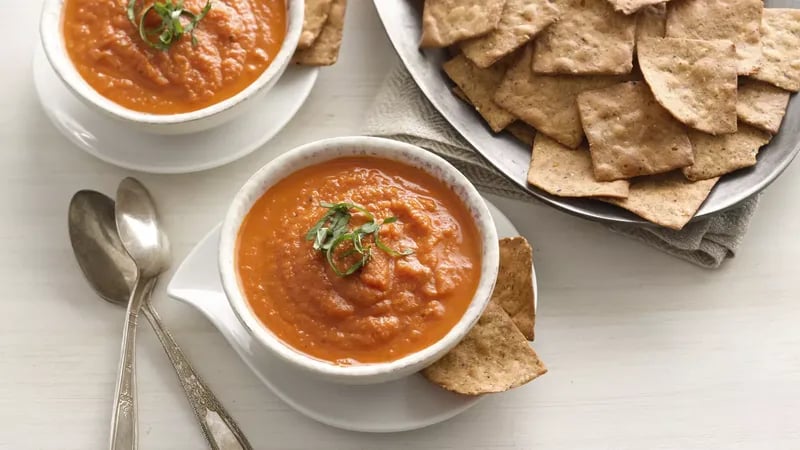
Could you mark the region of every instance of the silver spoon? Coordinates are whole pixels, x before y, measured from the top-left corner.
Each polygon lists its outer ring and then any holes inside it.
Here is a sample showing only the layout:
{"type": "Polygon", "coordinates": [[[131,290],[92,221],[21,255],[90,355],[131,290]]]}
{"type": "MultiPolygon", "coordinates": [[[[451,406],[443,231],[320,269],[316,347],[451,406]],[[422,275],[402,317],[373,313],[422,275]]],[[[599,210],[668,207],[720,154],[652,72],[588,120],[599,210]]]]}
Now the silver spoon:
{"type": "MultiPolygon", "coordinates": [[[[137,278],[137,267],[124,248],[116,229],[114,200],[98,192],[85,190],[74,194],[69,209],[69,234],[76,258],[86,278],[97,293],[105,300],[121,306],[127,305],[137,278]]],[[[158,315],[149,302],[143,304],[143,312],[156,333],[173,365],[183,388],[199,422],[210,447],[215,450],[240,449],[248,450],[252,448],[239,428],[214,395],[193,369],[168,330],[163,326],[158,315]]]]}

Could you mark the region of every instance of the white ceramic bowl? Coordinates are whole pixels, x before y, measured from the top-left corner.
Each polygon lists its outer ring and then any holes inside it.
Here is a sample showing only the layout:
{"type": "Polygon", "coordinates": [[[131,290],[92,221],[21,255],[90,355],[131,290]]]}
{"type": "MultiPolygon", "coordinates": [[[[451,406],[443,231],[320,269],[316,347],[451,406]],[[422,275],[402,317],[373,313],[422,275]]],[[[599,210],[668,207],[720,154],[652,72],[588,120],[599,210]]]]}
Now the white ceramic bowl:
{"type": "Polygon", "coordinates": [[[476,189],[458,170],[441,158],[415,146],[391,140],[371,137],[342,137],[319,141],[293,149],[264,166],[249,179],[235,196],[222,225],[219,252],[219,265],[222,284],[233,311],[254,341],[291,364],[329,381],[353,384],[364,384],[384,382],[410,375],[433,363],[463,339],[479,318],[490,299],[498,271],[499,253],[497,232],[488,208],[476,189]],[[243,220],[256,201],[278,181],[302,168],[334,159],[349,156],[373,156],[401,162],[423,170],[446,183],[462,200],[470,212],[480,234],[482,249],[482,262],[478,287],[465,313],[449,333],[429,347],[391,362],[341,366],[319,360],[298,351],[281,341],[255,316],[241,290],[235,263],[237,236],[243,220]]]}
{"type": "Polygon", "coordinates": [[[287,12],[287,30],[282,46],[275,58],[259,78],[239,93],[222,101],[198,110],[180,114],[154,114],[135,111],[120,105],[101,95],[86,82],[74,66],[66,50],[63,37],[62,24],[63,0],[45,0],[40,20],[40,37],[48,60],[54,70],[69,89],[80,99],[95,110],[148,132],[162,134],[182,134],[200,131],[222,124],[242,113],[275,84],[287,67],[297,45],[302,28],[304,9],[304,0],[286,0],[287,12]]]}

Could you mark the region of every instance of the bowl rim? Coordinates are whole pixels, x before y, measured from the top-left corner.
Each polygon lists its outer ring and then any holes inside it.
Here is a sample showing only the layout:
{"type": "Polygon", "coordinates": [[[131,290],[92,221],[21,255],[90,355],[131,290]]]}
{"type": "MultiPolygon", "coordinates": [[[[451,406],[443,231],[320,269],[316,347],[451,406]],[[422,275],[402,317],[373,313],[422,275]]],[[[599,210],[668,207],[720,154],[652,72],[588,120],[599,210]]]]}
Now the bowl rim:
{"type": "Polygon", "coordinates": [[[389,139],[363,136],[350,136],[319,140],[290,150],[265,165],[249,178],[235,195],[222,224],[218,257],[218,261],[222,285],[235,316],[254,339],[284,360],[308,371],[341,380],[411,374],[410,369],[421,370],[419,366],[432,363],[460,342],[478,320],[491,299],[499,268],[499,243],[493,218],[483,198],[469,180],[457,169],[441,157],[413,145],[389,139]],[[444,172],[448,182],[463,192],[462,203],[474,212],[473,218],[481,238],[482,257],[479,283],[466,311],[447,334],[431,345],[393,361],[344,366],[317,359],[298,350],[280,340],[256,317],[240,289],[235,257],[238,234],[242,221],[259,197],[277,182],[287,176],[287,172],[280,169],[286,164],[300,164],[291,173],[308,166],[347,156],[374,156],[405,163],[431,173],[420,164],[435,166],[444,172]],[[331,147],[353,149],[348,153],[311,157],[314,153],[331,147]],[[367,155],[357,149],[365,146],[376,151],[367,155]],[[419,165],[413,162],[413,158],[419,159],[419,165]],[[248,202],[245,196],[253,196],[248,202]]]}
{"type": "Polygon", "coordinates": [[[273,60],[260,76],[242,90],[232,96],[200,109],[183,113],[167,114],[157,114],[138,111],[123,106],[103,96],[81,76],[66,50],[62,29],[64,0],[44,0],[40,16],[39,27],[40,38],[47,60],[63,83],[77,96],[97,108],[114,117],[126,121],[149,125],[171,125],[192,123],[215,116],[231,109],[260,93],[275,76],[279,77],[290,62],[300,37],[304,18],[304,0],[283,0],[287,10],[286,25],[286,33],[280,49],[273,60]]]}

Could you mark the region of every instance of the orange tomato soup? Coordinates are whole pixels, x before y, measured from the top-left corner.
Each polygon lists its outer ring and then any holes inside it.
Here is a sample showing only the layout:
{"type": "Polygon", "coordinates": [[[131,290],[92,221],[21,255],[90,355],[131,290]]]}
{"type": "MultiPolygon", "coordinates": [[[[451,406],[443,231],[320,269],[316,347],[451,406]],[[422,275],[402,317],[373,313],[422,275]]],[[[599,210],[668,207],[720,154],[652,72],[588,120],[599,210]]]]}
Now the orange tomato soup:
{"type": "MultiPolygon", "coordinates": [[[[444,336],[463,316],[477,288],[481,264],[481,243],[476,226],[467,208],[449,187],[421,170],[395,162],[372,157],[338,159],[309,167],[291,174],[271,188],[256,202],[245,218],[238,235],[236,261],[240,285],[253,311],[271,331],[290,346],[315,358],[342,365],[392,361],[429,346],[444,336]],[[305,240],[306,233],[328,212],[319,202],[351,202],[362,206],[375,215],[377,221],[395,216],[398,222],[383,225],[379,232],[381,242],[396,250],[413,250],[411,255],[393,256],[374,247],[373,238],[365,238],[364,246],[373,246],[370,260],[360,270],[349,276],[340,276],[335,273],[322,253],[313,249],[313,242],[305,240]]],[[[352,227],[367,220],[353,210],[352,227]]]]}
{"type": "MultiPolygon", "coordinates": [[[[128,0],[65,0],[63,30],[66,49],[74,65],[86,82],[102,95],[120,105],[133,110],[156,114],[183,113],[200,109],[233,96],[255,81],[269,65],[280,50],[286,31],[286,8],[283,0],[212,0],[210,12],[199,23],[194,33],[198,45],[193,45],[190,36],[186,34],[165,51],[152,48],[139,37],[137,28],[126,18],[128,0]]],[[[205,0],[184,0],[185,9],[196,14],[205,6],[205,0]]],[[[153,0],[139,1],[138,5],[151,5],[153,0]]]]}

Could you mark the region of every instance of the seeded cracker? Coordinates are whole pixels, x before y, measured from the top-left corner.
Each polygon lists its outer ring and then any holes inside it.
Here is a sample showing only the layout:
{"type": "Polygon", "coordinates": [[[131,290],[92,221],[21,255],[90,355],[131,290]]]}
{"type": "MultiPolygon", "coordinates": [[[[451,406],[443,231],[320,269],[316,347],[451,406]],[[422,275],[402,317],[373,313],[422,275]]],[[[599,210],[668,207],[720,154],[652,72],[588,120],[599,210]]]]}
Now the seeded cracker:
{"type": "Polygon", "coordinates": [[[496,103],[536,129],[570,148],[577,148],[584,136],[576,103],[577,94],[586,90],[602,88],[622,81],[621,77],[605,76],[555,76],[535,74],[531,69],[531,48],[526,48],[521,58],[508,71],[494,97],[496,103]]]}
{"type": "Polygon", "coordinates": [[[543,190],[553,195],[564,197],[595,197],[599,196],[614,197],[627,197],[629,184],[627,180],[607,182],[596,180],[593,174],[591,157],[585,145],[575,150],[566,147],[539,133],[534,140],[532,156],[527,179],[530,184],[543,190]]]}
{"type": "Polygon", "coordinates": [[[492,300],[502,307],[528,341],[534,341],[535,308],[531,266],[533,259],[533,251],[527,240],[521,237],[504,238],[499,240],[500,256],[499,271],[492,297],[492,300]]]}
{"type": "Polygon", "coordinates": [[[555,3],[550,0],[507,0],[497,27],[487,35],[469,40],[462,43],[461,48],[466,57],[479,67],[486,68],[525,44],[540,32],[559,18],[560,12],[555,3]]]}
{"type": "Polygon", "coordinates": [[[762,57],[759,68],[752,77],[772,84],[783,89],[795,92],[800,91],[800,9],[790,9],[768,8],[764,10],[762,21],[762,57]]]}
{"type": "Polygon", "coordinates": [[[327,21],[319,35],[312,45],[308,49],[296,51],[292,60],[295,64],[311,66],[328,66],[334,64],[338,59],[339,51],[341,46],[345,16],[346,0],[333,0],[327,21]]]}
{"type": "Polygon", "coordinates": [[[665,172],[692,164],[693,160],[692,148],[684,126],[676,120],[656,101],[645,82],[640,81],[621,83],[607,88],[584,92],[579,95],[577,101],[583,127],[589,142],[595,177],[602,181],[608,181],[665,172]]]}
{"type": "Polygon", "coordinates": [[[651,222],[671,229],[680,230],[689,222],[705,200],[718,180],[717,178],[695,182],[688,181],[678,170],[670,173],[644,177],[634,180],[630,186],[629,196],[625,199],[618,199],[608,198],[603,200],[628,210],[651,222]]]}
{"type": "Polygon", "coordinates": [[[759,64],[761,53],[760,31],[763,8],[763,0],[675,0],[670,2],[667,14],[666,37],[708,40],[720,39],[732,41],[736,47],[737,66],[739,74],[747,75],[755,71],[759,64]]]}
{"type": "Polygon", "coordinates": [[[310,47],[319,35],[328,17],[332,4],[332,0],[305,0],[303,29],[297,47],[299,49],[306,49],[310,47]]]}
{"type": "Polygon", "coordinates": [[[683,173],[689,180],[695,181],[718,177],[737,170],[755,165],[757,161],[756,157],[760,148],[771,140],[770,134],[744,124],[739,124],[737,133],[714,136],[694,130],[690,130],[689,135],[694,151],[695,161],[693,165],[682,169],[683,173]]]}
{"type": "Polygon", "coordinates": [[[740,122],[748,124],[772,134],[777,134],[788,105],[790,93],[784,90],[767,83],[745,78],[740,80],[738,91],[737,108],[737,114],[740,122]]]}
{"type": "Polygon", "coordinates": [[[438,47],[445,47],[463,40],[484,35],[495,29],[499,21],[505,0],[425,0],[423,9],[421,47],[425,48],[438,47]]]}
{"type": "Polygon", "coordinates": [[[631,72],[636,18],[615,11],[607,0],[562,0],[559,4],[562,14],[561,19],[541,33],[534,42],[533,70],[538,73],[587,74],[626,74],[631,72]]]}
{"type": "Polygon", "coordinates": [[[499,63],[487,69],[480,69],[469,61],[462,53],[447,62],[443,65],[444,71],[456,84],[490,126],[493,131],[498,132],[516,120],[515,116],[502,108],[494,102],[493,96],[505,73],[505,66],[499,63]]]}
{"type": "Polygon", "coordinates": [[[465,395],[476,395],[501,392],[520,386],[546,373],[547,369],[536,353],[508,315],[499,305],[491,301],[478,322],[461,342],[441,359],[422,371],[423,376],[432,382],[448,390],[465,395]]]}
{"type": "Polygon", "coordinates": [[[673,38],[643,38],[637,45],[638,60],[643,74],[655,97],[673,116],[686,125],[711,134],[731,133],[736,131],[737,75],[735,49],[732,42],[721,40],[708,41],[673,38]]]}

